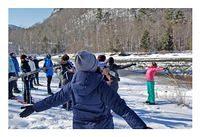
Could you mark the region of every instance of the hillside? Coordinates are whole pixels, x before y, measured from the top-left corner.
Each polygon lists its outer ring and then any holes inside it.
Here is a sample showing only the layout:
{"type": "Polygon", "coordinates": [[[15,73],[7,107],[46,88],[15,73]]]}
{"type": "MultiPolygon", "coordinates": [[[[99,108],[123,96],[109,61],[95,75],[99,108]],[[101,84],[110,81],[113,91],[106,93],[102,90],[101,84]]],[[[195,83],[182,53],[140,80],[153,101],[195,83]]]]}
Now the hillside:
{"type": "Polygon", "coordinates": [[[82,49],[86,49],[95,52],[102,52],[109,51],[113,52],[126,51],[132,52],[137,51],[143,51],[147,52],[152,51],[174,51],[192,50],[192,9],[135,9],[130,9],[55,9],[49,17],[41,23],[36,24],[29,28],[23,29],[9,30],[9,41],[13,43],[9,48],[17,47],[14,52],[21,53],[36,53],[40,54],[47,53],[53,53],[53,54],[66,52],[73,53],[82,49]]]}

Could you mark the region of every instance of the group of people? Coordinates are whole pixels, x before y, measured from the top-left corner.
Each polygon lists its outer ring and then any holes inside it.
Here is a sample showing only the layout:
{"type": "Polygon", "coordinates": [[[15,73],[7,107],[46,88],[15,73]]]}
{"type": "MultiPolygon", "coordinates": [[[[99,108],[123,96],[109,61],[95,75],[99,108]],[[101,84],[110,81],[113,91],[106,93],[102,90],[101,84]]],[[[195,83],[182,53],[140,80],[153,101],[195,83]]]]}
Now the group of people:
{"type": "MultiPolygon", "coordinates": [[[[35,112],[40,112],[60,105],[67,104],[72,104],[73,108],[73,129],[91,129],[93,128],[98,129],[102,128],[107,129],[114,129],[113,117],[111,113],[111,110],[120,116],[133,128],[142,128],[144,129],[149,128],[145,123],[132,109],[128,107],[124,100],[120,97],[117,91],[119,87],[118,83],[120,80],[118,70],[126,68],[136,64],[134,63],[126,65],[119,65],[115,64],[113,56],[106,60],[106,55],[101,55],[96,58],[91,52],[85,51],[81,51],[76,54],[75,61],[75,67],[69,59],[69,57],[66,53],[61,59],[61,66],[57,67],[56,70],[60,69],[62,78],[60,80],[60,84],[61,89],[57,92],[46,98],[38,102],[36,102],[32,105],[28,105],[23,107],[25,110],[20,113],[20,117],[26,117],[30,115],[35,112]]],[[[148,90],[149,95],[146,103],[151,104],[149,105],[155,104],[154,85],[154,76],[156,72],[165,69],[157,66],[155,61],[148,69],[146,74],[148,90]]],[[[48,62],[44,65],[46,68],[46,72],[48,72],[48,68],[52,66],[52,62],[48,62]]],[[[49,71],[47,75],[50,82],[53,76],[51,75],[53,72],[49,71]]]]}
{"type": "MultiPolygon", "coordinates": [[[[21,64],[19,67],[19,63],[16,57],[15,53],[10,53],[9,56],[9,78],[14,77],[20,77],[19,73],[22,74],[21,79],[22,77],[23,84],[23,94],[24,102],[27,103],[34,103],[31,97],[31,92],[30,94],[31,89],[37,90],[38,89],[33,86],[42,86],[39,82],[39,73],[42,69],[46,74],[47,82],[47,93],[50,95],[54,94],[53,93],[51,89],[51,83],[54,72],[54,66],[56,71],[60,70],[59,79],[60,79],[59,86],[60,87],[67,83],[71,81],[74,73],[75,73],[75,68],[73,64],[69,59],[69,57],[67,54],[63,55],[59,64],[55,65],[53,64],[50,53],[49,55],[48,53],[44,59],[37,59],[37,57],[28,56],[24,54],[20,56],[21,64]],[[42,68],[39,67],[39,62],[44,60],[44,64],[42,68]]],[[[16,98],[14,94],[12,93],[21,93],[22,91],[19,90],[17,86],[17,80],[13,80],[9,81],[9,99],[14,99],[16,98]]],[[[68,106],[67,103],[62,106],[65,108],[70,109],[71,103],[71,101],[68,106]]]]}
{"type": "MultiPolygon", "coordinates": [[[[118,72],[119,69],[123,69],[133,66],[131,65],[136,65],[136,63],[133,63],[125,65],[118,65],[114,62],[114,58],[112,57],[110,57],[107,61],[105,55],[99,55],[97,59],[98,59],[99,63],[98,65],[103,75],[105,80],[112,89],[117,92],[119,87],[118,83],[120,80],[118,72]]],[[[152,62],[152,65],[147,67],[146,70],[146,81],[148,97],[146,103],[150,105],[155,105],[155,93],[154,88],[155,86],[154,77],[156,73],[157,72],[162,71],[167,69],[169,68],[158,67],[156,62],[152,62]]]]}
{"type": "MultiPolygon", "coordinates": [[[[111,129],[114,128],[113,120],[111,110],[120,116],[133,128],[149,128],[139,116],[131,109],[127,106],[124,100],[120,98],[119,94],[117,92],[119,87],[118,83],[120,79],[118,72],[119,69],[123,69],[137,64],[133,63],[126,65],[117,65],[113,57],[106,60],[106,55],[100,55],[96,58],[93,54],[87,51],[81,51],[77,53],[75,60],[75,67],[67,54],[63,55],[59,64],[55,67],[51,59],[51,55],[49,53],[45,59],[38,60],[36,57],[21,55],[21,70],[14,53],[10,53],[9,60],[9,78],[14,77],[19,75],[20,69],[22,73],[35,72],[32,74],[23,76],[22,80],[24,83],[24,101],[33,105],[24,106],[25,110],[20,113],[20,117],[26,117],[30,115],[34,112],[38,112],[46,110],[56,106],[61,105],[68,110],[73,110],[73,128],[77,129],[78,128],[107,128],[111,129]],[[43,60],[44,60],[43,70],[46,74],[47,80],[47,91],[50,96],[38,102],[32,102],[31,94],[30,93],[30,89],[34,88],[33,83],[35,81],[34,85],[40,85],[38,76],[40,68],[38,63],[43,60]],[[60,74],[59,76],[60,80],[59,84],[60,90],[54,94],[51,90],[51,82],[54,71],[54,66],[57,73],[59,69],[60,74]]],[[[156,72],[164,70],[166,68],[158,67],[154,61],[151,66],[147,68],[146,76],[147,84],[148,97],[146,103],[153,105],[155,104],[154,84],[154,77],[156,72]]],[[[17,87],[16,81],[10,81],[9,84],[9,99],[14,99],[13,91],[19,93],[21,92],[17,87]]]]}
{"type": "MultiPolygon", "coordinates": [[[[13,54],[13,52],[9,54],[9,78],[14,77],[21,77],[23,82],[23,87],[22,85],[23,91],[23,96],[25,104],[26,103],[33,103],[33,101],[31,97],[31,92],[30,94],[31,89],[37,90],[35,89],[38,89],[33,86],[41,86],[41,84],[39,82],[39,73],[41,69],[44,69],[46,71],[47,81],[47,88],[48,94],[52,95],[53,94],[51,91],[50,85],[52,76],[53,74],[53,64],[51,60],[51,56],[48,54],[45,59],[37,59],[37,57],[36,56],[32,57],[33,56],[28,56],[24,54],[20,56],[21,66],[19,66],[19,63],[14,52],[13,54]],[[42,68],[39,67],[39,62],[44,60],[44,67],[42,68]],[[21,75],[18,74],[20,73],[21,75]]],[[[12,93],[21,93],[22,91],[19,90],[17,86],[17,80],[18,79],[9,81],[9,99],[14,99],[17,97],[12,93]]]]}

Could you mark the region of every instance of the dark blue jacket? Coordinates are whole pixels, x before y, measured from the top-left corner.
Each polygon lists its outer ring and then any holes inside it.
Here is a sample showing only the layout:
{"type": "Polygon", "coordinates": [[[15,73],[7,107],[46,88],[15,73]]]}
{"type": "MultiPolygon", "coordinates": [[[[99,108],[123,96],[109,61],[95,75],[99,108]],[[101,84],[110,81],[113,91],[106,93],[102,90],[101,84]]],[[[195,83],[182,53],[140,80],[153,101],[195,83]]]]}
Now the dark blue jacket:
{"type": "Polygon", "coordinates": [[[145,128],[146,124],[139,118],[135,112],[128,107],[123,99],[121,99],[117,92],[114,92],[107,84],[103,79],[102,75],[98,73],[92,72],[84,72],[78,71],[74,76],[71,83],[64,85],[61,90],[52,96],[48,97],[41,101],[34,104],[34,108],[36,112],[44,111],[52,107],[58,106],[64,103],[72,98],[73,104],[73,129],[103,129],[110,128],[110,129],[114,128],[113,120],[112,116],[110,112],[111,109],[117,114],[124,118],[129,125],[133,128],[145,128]]]}
{"type": "Polygon", "coordinates": [[[29,65],[28,61],[24,60],[25,61],[21,61],[21,69],[23,73],[31,72],[31,69],[29,65]]]}
{"type": "Polygon", "coordinates": [[[16,57],[11,57],[13,61],[15,68],[17,76],[20,71],[20,69],[18,61],[16,57]]]}
{"type": "Polygon", "coordinates": [[[63,77],[63,79],[68,79],[66,80],[71,81],[73,77],[74,73],[70,72],[69,69],[75,69],[75,68],[72,62],[71,61],[67,61],[65,64],[61,64],[61,68],[60,66],[61,70],[61,73],[63,77]]]}
{"type": "Polygon", "coordinates": [[[45,58],[44,66],[42,66],[46,68],[46,76],[48,77],[49,76],[53,76],[53,64],[51,59],[45,58]]]}

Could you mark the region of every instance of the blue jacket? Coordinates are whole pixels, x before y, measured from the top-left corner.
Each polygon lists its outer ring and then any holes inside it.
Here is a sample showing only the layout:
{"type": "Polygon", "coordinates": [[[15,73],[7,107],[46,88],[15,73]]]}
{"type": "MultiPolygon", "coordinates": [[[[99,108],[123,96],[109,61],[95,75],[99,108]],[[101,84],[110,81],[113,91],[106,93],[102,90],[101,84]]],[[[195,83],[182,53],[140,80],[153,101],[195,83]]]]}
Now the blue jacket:
{"type": "Polygon", "coordinates": [[[53,64],[51,59],[45,58],[44,66],[42,66],[46,68],[46,76],[48,77],[49,76],[53,76],[53,64]]]}
{"type": "Polygon", "coordinates": [[[15,68],[13,61],[11,57],[9,57],[9,68],[8,66],[9,70],[8,69],[9,73],[16,73],[15,68]]]}
{"type": "Polygon", "coordinates": [[[37,112],[43,111],[49,109],[49,108],[58,106],[68,101],[72,98],[73,106],[73,128],[76,129],[107,129],[105,128],[114,129],[113,119],[110,110],[112,109],[115,113],[124,118],[127,123],[133,128],[145,128],[146,124],[141,120],[135,112],[128,107],[123,99],[121,99],[117,92],[114,92],[107,84],[103,79],[102,75],[98,73],[92,72],[84,72],[78,71],[74,76],[71,83],[64,85],[60,91],[55,94],[40,101],[34,104],[34,110],[37,112]]]}
{"type": "Polygon", "coordinates": [[[12,57],[12,58],[15,68],[17,75],[20,71],[20,69],[18,61],[16,57],[12,57]]]}

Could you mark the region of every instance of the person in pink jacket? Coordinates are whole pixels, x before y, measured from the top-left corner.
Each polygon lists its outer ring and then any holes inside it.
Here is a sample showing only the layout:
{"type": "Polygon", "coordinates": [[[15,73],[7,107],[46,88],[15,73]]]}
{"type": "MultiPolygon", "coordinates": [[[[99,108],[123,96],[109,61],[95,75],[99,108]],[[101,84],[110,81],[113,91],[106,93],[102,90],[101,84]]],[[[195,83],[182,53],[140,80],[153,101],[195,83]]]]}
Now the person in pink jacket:
{"type": "Polygon", "coordinates": [[[154,87],[155,83],[154,81],[154,77],[156,73],[156,72],[164,70],[166,68],[160,67],[159,68],[155,62],[152,62],[152,66],[150,66],[147,68],[146,75],[147,84],[148,98],[146,102],[147,104],[154,105],[155,103],[155,98],[154,87]]]}

